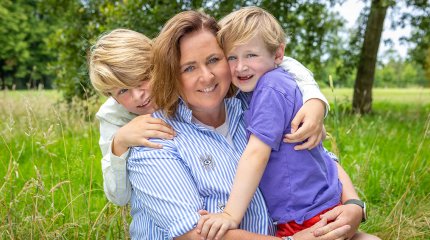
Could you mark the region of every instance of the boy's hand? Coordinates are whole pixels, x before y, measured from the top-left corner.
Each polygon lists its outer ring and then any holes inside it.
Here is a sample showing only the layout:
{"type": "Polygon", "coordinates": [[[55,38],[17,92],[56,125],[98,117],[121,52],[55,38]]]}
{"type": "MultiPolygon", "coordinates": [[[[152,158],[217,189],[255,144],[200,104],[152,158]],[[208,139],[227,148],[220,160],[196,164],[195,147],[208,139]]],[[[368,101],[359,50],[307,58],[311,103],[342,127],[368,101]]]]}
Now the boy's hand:
{"type": "Polygon", "coordinates": [[[212,214],[202,215],[197,225],[197,232],[201,234],[202,239],[209,239],[207,240],[216,239],[222,239],[227,230],[234,229],[238,228],[238,223],[235,222],[231,216],[225,213],[218,213],[212,214]]]}
{"type": "Polygon", "coordinates": [[[301,142],[307,139],[305,143],[295,146],[295,150],[311,149],[315,147],[319,144],[322,139],[324,135],[323,127],[325,110],[325,103],[318,99],[310,99],[303,105],[294,118],[291,123],[291,134],[286,134],[284,137],[284,142],[288,143],[292,143],[301,142]]]}
{"type": "Polygon", "coordinates": [[[154,118],[149,115],[144,115],[138,116],[122,127],[118,130],[113,140],[112,147],[112,151],[115,155],[119,156],[126,152],[129,147],[138,146],[144,146],[154,148],[160,148],[164,147],[160,144],[153,143],[148,140],[150,138],[169,139],[173,139],[175,133],[171,127],[166,123],[160,119],[154,118]]]}

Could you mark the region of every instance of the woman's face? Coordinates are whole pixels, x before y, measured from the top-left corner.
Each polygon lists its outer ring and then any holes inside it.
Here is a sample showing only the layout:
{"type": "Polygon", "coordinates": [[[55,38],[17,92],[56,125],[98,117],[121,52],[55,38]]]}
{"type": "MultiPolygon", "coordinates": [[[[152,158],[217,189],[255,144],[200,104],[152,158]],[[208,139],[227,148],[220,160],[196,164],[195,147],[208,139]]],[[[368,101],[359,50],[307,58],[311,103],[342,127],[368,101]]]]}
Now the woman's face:
{"type": "Polygon", "coordinates": [[[180,80],[182,84],[183,91],[182,96],[187,103],[190,109],[197,112],[206,112],[219,111],[220,107],[223,107],[222,102],[230,86],[231,78],[229,67],[224,54],[215,37],[212,33],[206,30],[194,32],[185,35],[180,41],[180,51],[181,55],[180,62],[180,80]]]}

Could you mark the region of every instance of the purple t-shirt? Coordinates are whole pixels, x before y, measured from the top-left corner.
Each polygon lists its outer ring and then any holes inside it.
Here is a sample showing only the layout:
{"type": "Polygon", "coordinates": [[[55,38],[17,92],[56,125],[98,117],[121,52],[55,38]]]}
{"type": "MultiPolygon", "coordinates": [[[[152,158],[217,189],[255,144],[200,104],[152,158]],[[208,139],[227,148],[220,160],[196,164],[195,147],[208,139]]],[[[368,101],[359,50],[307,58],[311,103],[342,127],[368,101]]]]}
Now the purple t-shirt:
{"type": "Polygon", "coordinates": [[[335,163],[326,152],[321,143],[311,150],[295,151],[294,146],[301,143],[292,144],[282,142],[283,135],[291,131],[291,122],[298,111],[303,104],[302,95],[294,79],[283,68],[277,68],[266,73],[260,78],[249,102],[249,109],[245,111],[245,121],[249,135],[253,134],[272,148],[271,155],[259,186],[263,194],[272,219],[282,224],[293,220],[300,224],[326,209],[333,207],[341,201],[342,186],[338,178],[338,172],[335,163]]]}

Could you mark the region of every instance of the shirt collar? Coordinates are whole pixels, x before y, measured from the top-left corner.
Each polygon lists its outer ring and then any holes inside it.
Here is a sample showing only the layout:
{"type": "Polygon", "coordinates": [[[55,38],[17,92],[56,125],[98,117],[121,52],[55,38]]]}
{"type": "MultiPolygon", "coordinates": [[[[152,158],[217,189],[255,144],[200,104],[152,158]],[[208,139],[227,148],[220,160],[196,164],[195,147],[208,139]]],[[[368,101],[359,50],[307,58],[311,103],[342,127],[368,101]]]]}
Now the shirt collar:
{"type": "MultiPolygon", "coordinates": [[[[238,126],[243,113],[242,104],[240,100],[235,97],[231,97],[233,98],[228,98],[224,99],[224,103],[226,107],[226,112],[228,116],[227,119],[229,123],[231,129],[231,133],[234,133],[238,126]]],[[[211,130],[199,124],[197,124],[193,121],[192,110],[188,108],[188,107],[182,99],[179,100],[178,108],[176,113],[176,117],[187,123],[195,125],[199,129],[203,131],[211,131],[211,130]]]]}

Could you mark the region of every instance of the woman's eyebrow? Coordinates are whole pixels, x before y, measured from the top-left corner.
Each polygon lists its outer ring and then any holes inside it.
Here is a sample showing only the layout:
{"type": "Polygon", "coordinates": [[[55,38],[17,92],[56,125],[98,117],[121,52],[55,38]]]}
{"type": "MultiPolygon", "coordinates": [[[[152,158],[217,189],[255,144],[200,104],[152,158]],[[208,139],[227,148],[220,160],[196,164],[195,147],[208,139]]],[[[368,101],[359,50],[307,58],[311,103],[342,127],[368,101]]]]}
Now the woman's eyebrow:
{"type": "Polygon", "coordinates": [[[186,62],[182,64],[180,64],[180,68],[184,67],[183,66],[195,64],[197,62],[195,61],[190,61],[186,62]]]}

